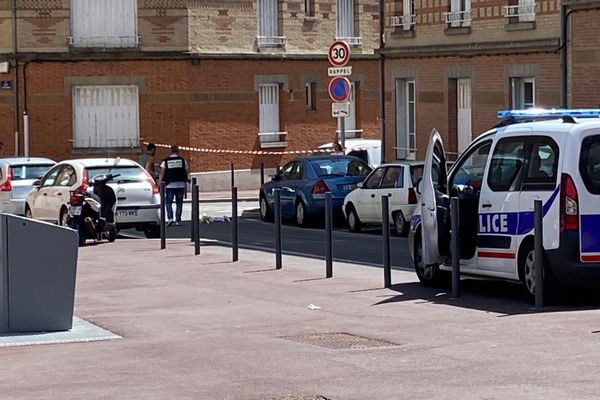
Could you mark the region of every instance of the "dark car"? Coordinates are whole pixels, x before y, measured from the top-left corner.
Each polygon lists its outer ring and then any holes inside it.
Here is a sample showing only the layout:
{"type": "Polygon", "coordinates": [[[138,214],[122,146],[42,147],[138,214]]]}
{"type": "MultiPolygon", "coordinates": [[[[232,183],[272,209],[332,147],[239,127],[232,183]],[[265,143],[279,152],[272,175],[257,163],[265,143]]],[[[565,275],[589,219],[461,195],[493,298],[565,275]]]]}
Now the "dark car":
{"type": "Polygon", "coordinates": [[[306,226],[310,220],[324,214],[325,193],[331,192],[334,212],[340,212],[345,196],[356,188],[357,183],[362,182],[371,171],[370,167],[363,161],[355,157],[340,155],[328,155],[324,156],[298,157],[286,164],[279,173],[273,176],[272,180],[261,186],[260,191],[260,213],[263,220],[272,220],[274,207],[275,190],[280,189],[282,217],[289,217],[294,218],[299,226],[306,226]]]}

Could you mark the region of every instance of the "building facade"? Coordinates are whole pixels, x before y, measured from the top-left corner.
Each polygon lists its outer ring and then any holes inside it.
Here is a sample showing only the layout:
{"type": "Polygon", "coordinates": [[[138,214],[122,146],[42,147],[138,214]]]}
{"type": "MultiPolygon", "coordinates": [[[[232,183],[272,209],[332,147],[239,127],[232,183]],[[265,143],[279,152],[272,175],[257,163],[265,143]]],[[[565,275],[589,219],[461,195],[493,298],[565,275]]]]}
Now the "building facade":
{"type": "MultiPolygon", "coordinates": [[[[455,0],[390,0],[385,3],[386,16],[385,77],[386,103],[386,160],[424,157],[430,133],[435,128],[441,133],[448,153],[452,157],[464,150],[474,137],[492,127],[497,122],[496,111],[507,108],[556,107],[561,105],[560,78],[560,14],[558,0],[455,0]]],[[[574,96],[570,105],[582,104],[574,96]]]]}
{"type": "MultiPolygon", "coordinates": [[[[311,149],[336,137],[337,121],[331,117],[331,107],[327,92],[327,49],[335,38],[344,38],[352,47],[353,88],[351,112],[346,121],[349,136],[378,137],[378,72],[376,50],[379,45],[379,14],[376,0],[78,0],[16,0],[16,15],[11,0],[0,0],[0,79],[6,87],[0,91],[0,139],[4,144],[3,155],[24,154],[26,144],[30,155],[43,155],[58,159],[94,156],[137,157],[143,141],[204,148],[246,151],[290,151],[311,149]],[[16,37],[13,33],[13,14],[16,18],[16,37]]],[[[217,155],[210,153],[188,153],[195,171],[227,169],[232,161],[240,168],[256,167],[261,162],[273,165],[285,157],[244,154],[217,155]]]]}

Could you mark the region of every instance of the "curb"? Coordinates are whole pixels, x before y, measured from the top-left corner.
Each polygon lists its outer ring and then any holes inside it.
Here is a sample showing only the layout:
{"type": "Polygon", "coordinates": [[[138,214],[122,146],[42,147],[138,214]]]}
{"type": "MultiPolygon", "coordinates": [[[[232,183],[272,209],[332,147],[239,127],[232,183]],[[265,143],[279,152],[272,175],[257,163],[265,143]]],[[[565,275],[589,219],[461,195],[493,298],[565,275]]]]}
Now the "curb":
{"type": "Polygon", "coordinates": [[[260,209],[254,209],[250,210],[244,210],[242,213],[242,214],[241,218],[248,219],[260,219],[260,209]]]}

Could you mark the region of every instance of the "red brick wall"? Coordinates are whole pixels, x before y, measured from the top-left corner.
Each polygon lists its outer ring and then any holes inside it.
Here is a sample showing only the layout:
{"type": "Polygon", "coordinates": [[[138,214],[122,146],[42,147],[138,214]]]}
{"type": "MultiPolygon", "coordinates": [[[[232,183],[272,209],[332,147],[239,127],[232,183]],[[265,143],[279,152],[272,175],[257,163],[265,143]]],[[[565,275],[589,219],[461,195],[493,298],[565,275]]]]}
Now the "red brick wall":
{"type": "Polygon", "coordinates": [[[589,10],[587,11],[576,11],[571,14],[570,25],[571,26],[569,43],[570,47],[569,56],[570,100],[569,104],[573,107],[591,107],[596,108],[600,107],[600,31],[596,28],[600,19],[600,10],[589,10]]]}
{"type": "MultiPolygon", "coordinates": [[[[30,154],[50,157],[58,160],[68,158],[104,155],[137,158],[140,150],[109,150],[98,153],[73,151],[71,143],[72,135],[72,106],[71,95],[65,88],[65,79],[76,77],[144,77],[145,87],[140,89],[140,137],[144,140],[160,143],[219,149],[248,150],[261,150],[258,135],[258,93],[254,91],[254,75],[287,75],[290,92],[280,91],[282,130],[287,132],[288,147],[271,150],[307,150],[334,139],[336,124],[330,113],[330,101],[327,94],[327,61],[298,61],[202,60],[199,66],[192,66],[189,61],[162,61],[50,62],[30,63],[27,68],[28,111],[30,116],[30,154]],[[307,112],[305,108],[304,89],[300,75],[319,75],[316,111],[307,112]],[[207,95],[224,95],[225,99],[218,101],[207,99],[207,95]]],[[[363,137],[371,138],[378,137],[377,122],[377,60],[352,62],[355,74],[363,77],[359,86],[358,127],[364,129],[363,137]]],[[[291,158],[279,156],[259,156],[197,153],[183,155],[191,158],[193,171],[219,170],[229,168],[231,161],[239,168],[258,167],[262,161],[270,166],[291,158]]],[[[0,130],[0,140],[11,143],[12,127],[8,130],[3,126],[0,130]]],[[[0,104],[0,117],[11,109],[0,104]]],[[[159,157],[166,155],[166,150],[160,150],[159,157]]]]}
{"type": "Polygon", "coordinates": [[[445,67],[455,65],[467,65],[472,67],[471,83],[472,87],[472,133],[474,138],[492,127],[497,122],[496,111],[509,107],[509,97],[510,93],[507,76],[505,76],[505,66],[511,64],[533,64],[537,66],[536,94],[536,105],[554,107],[559,106],[559,54],[541,54],[515,55],[481,56],[469,58],[457,58],[449,57],[414,59],[387,59],[386,64],[386,92],[388,92],[386,107],[386,161],[396,160],[393,148],[396,144],[395,129],[395,98],[393,84],[393,68],[408,67],[416,69],[417,75],[415,80],[417,101],[416,110],[416,133],[417,159],[424,158],[431,130],[435,128],[440,132],[447,146],[456,139],[450,140],[450,132],[454,133],[456,128],[449,127],[449,103],[448,82],[445,82],[445,67]],[[443,102],[424,101],[423,93],[439,93],[443,93],[443,102]]]}

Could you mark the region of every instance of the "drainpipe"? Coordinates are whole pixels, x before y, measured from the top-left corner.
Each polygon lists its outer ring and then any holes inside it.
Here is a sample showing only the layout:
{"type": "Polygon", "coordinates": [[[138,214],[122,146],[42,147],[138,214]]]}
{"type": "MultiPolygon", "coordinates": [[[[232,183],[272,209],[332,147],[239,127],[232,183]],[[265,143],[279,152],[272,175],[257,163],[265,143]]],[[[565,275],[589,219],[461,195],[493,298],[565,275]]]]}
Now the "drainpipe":
{"type": "Polygon", "coordinates": [[[19,111],[19,74],[17,56],[18,49],[17,46],[17,9],[16,0],[12,0],[11,4],[12,14],[12,55],[13,73],[14,107],[14,136],[15,146],[14,155],[19,156],[19,122],[20,118],[19,111]]]}
{"type": "Polygon", "coordinates": [[[379,126],[381,142],[381,164],[385,163],[386,136],[385,131],[385,67],[383,51],[385,43],[385,33],[384,0],[379,0],[379,87],[379,101],[380,105],[379,118],[379,126]]]}
{"type": "Polygon", "coordinates": [[[567,108],[567,98],[568,90],[567,81],[568,77],[567,64],[567,30],[568,20],[567,6],[561,3],[560,6],[560,102],[561,108],[567,108]]]}

